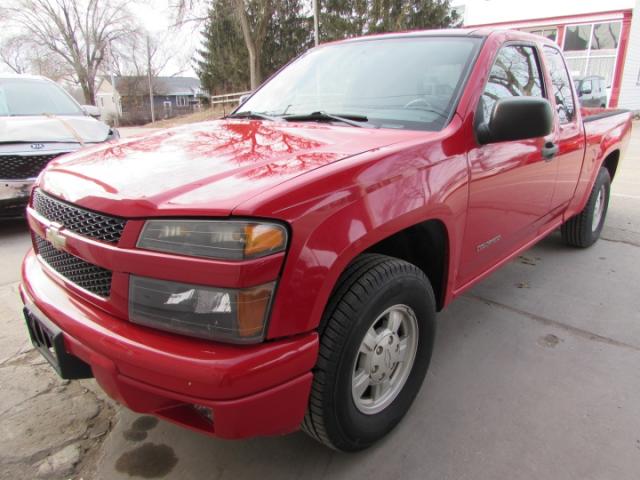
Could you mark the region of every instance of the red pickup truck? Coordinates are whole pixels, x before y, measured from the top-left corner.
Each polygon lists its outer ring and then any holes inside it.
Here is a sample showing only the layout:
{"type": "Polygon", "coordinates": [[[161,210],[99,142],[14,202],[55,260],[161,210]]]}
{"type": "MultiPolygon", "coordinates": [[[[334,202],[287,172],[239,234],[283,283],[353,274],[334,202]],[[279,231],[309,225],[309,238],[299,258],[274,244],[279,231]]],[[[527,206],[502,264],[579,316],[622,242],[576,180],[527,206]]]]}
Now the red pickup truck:
{"type": "Polygon", "coordinates": [[[353,39],[314,48],[278,72],[226,119],[171,129],[95,147],[58,158],[39,176],[27,211],[34,247],[24,260],[21,293],[32,342],[64,378],[94,377],[110,396],[136,412],[149,413],[196,430],[225,438],[283,434],[300,428],[328,446],[345,451],[361,450],[387,434],[405,415],[423,382],[433,349],[436,312],[480,280],[557,228],[568,245],[586,248],[598,239],[607,211],[610,188],[630,136],[630,114],[607,110],[584,119],[564,59],[554,42],[522,32],[477,29],[402,33],[353,39]]]}

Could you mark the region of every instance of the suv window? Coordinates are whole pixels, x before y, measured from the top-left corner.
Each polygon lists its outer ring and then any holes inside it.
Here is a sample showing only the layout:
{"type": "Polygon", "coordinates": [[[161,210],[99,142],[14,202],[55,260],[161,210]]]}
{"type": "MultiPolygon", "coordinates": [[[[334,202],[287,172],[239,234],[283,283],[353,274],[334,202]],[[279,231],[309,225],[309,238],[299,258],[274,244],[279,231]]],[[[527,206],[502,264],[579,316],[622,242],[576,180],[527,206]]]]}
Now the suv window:
{"type": "Polygon", "coordinates": [[[499,52],[490,72],[488,80],[481,98],[478,110],[478,123],[488,120],[496,103],[500,99],[515,96],[525,96],[544,97],[543,87],[539,65],[535,49],[531,46],[515,45],[510,45],[502,48],[499,52]]]}
{"type": "Polygon", "coordinates": [[[558,112],[560,123],[567,123],[571,122],[575,115],[575,106],[571,86],[571,81],[564,61],[560,53],[557,49],[546,46],[544,48],[544,56],[547,63],[552,81],[552,86],[558,112]]]}

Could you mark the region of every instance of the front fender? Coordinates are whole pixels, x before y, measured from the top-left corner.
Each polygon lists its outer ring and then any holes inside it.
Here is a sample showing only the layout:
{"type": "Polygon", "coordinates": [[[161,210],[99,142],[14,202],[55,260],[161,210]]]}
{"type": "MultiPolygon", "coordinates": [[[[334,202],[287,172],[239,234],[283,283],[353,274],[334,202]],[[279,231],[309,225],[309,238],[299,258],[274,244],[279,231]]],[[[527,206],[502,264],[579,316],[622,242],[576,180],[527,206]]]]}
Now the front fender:
{"type": "MultiPolygon", "coordinates": [[[[361,161],[339,169],[331,175],[330,181],[318,174],[318,181],[311,180],[297,192],[289,192],[285,208],[277,212],[277,216],[290,224],[292,232],[290,244],[271,314],[267,338],[274,338],[296,334],[317,328],[332,291],[342,272],[355,257],[380,241],[404,229],[430,219],[439,219],[455,238],[462,239],[467,201],[467,167],[465,154],[445,155],[440,145],[438,153],[423,146],[393,153],[371,161],[361,161]],[[434,155],[441,157],[442,161],[433,162],[434,155]],[[297,201],[297,195],[306,196],[305,200],[297,201]],[[331,185],[348,185],[337,189],[331,185]]],[[[450,246],[450,269],[460,247],[456,243],[450,246]]]]}

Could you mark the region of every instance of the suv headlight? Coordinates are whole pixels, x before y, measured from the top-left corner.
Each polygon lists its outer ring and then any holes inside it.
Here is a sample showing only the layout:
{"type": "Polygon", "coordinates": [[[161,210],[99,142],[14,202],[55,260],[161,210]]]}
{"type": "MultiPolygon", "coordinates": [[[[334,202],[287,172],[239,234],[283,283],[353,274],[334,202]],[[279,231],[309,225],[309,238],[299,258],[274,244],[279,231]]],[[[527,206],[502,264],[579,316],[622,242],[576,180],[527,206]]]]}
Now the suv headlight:
{"type": "Polygon", "coordinates": [[[287,231],[285,227],[279,224],[254,221],[212,220],[175,220],[166,219],[146,221],[137,243],[137,248],[173,253],[182,255],[230,260],[240,260],[260,257],[285,250],[287,241],[287,231]]]}
{"type": "Polygon", "coordinates": [[[240,289],[230,289],[196,285],[148,278],[131,275],[129,283],[129,318],[131,322],[159,329],[201,338],[237,343],[256,343],[263,340],[267,320],[275,286],[275,282],[255,287],[240,289]]]}

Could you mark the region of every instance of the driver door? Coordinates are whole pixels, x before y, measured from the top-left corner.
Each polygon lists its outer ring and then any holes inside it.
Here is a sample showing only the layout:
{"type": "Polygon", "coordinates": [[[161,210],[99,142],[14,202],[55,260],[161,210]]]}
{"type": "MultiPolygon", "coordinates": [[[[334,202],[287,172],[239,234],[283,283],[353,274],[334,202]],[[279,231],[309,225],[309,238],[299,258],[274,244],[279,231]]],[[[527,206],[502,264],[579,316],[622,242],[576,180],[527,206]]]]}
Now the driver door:
{"type": "MultiPolygon", "coordinates": [[[[557,171],[557,164],[543,157],[542,150],[548,139],[542,137],[525,140],[509,141],[477,146],[470,151],[468,158],[470,169],[469,203],[462,255],[456,285],[461,288],[494,266],[535,235],[536,228],[543,223],[550,211],[557,171]]],[[[505,44],[497,54],[475,114],[476,127],[489,119],[494,106],[499,99],[512,96],[522,96],[547,97],[541,69],[539,53],[535,45],[521,44],[505,44]]]]}

